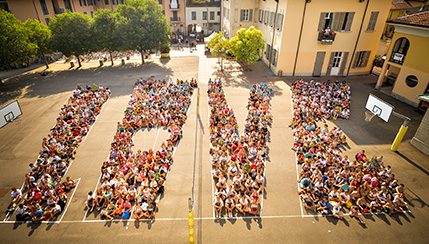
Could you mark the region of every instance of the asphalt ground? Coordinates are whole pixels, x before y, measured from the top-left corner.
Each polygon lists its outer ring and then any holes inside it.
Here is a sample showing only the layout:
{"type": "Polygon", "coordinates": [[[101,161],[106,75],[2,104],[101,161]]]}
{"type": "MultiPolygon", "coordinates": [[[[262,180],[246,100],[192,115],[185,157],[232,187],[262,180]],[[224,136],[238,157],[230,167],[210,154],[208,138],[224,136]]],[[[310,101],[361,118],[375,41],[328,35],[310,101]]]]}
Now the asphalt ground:
{"type": "MultiPolygon", "coordinates": [[[[397,179],[406,186],[406,196],[412,213],[388,215],[365,215],[366,226],[361,226],[357,221],[346,216],[343,221],[328,217],[323,217],[302,209],[297,193],[297,169],[294,153],[290,148],[293,142],[292,130],[288,127],[291,115],[290,83],[299,77],[278,78],[270,76],[266,71],[267,67],[260,62],[251,66],[251,71],[222,73],[218,71],[217,58],[205,58],[203,46],[198,46],[198,50],[191,53],[186,49],[172,54],[173,58],[165,60],[150,60],[144,65],[139,65],[138,60],[128,62],[124,67],[119,65],[98,67],[98,63],[85,63],[81,69],[69,69],[68,64],[52,63],[48,76],[42,77],[37,74],[43,67],[6,80],[6,84],[0,88],[1,93],[0,104],[17,99],[23,111],[22,119],[0,129],[0,194],[0,209],[5,211],[10,201],[10,187],[22,185],[29,163],[34,162],[40,149],[42,138],[48,134],[54,123],[60,109],[66,102],[77,84],[101,84],[112,89],[112,96],[104,106],[89,134],[79,148],[67,175],[79,181],[79,185],[69,194],[70,199],[65,214],[50,223],[26,223],[0,222],[1,243],[48,243],[52,242],[73,243],[89,242],[96,243],[129,242],[162,243],[188,243],[188,197],[194,198],[195,236],[196,243],[255,243],[259,242],[280,243],[375,243],[426,243],[429,238],[427,223],[429,219],[428,203],[429,199],[428,179],[429,157],[416,149],[409,143],[423,115],[413,108],[373,89],[376,79],[375,75],[346,77],[352,88],[351,120],[327,121],[332,126],[339,126],[347,134],[349,146],[342,151],[351,158],[363,148],[370,155],[383,155],[386,163],[391,165],[397,179]],[[159,210],[154,221],[103,221],[94,213],[87,216],[84,208],[87,192],[96,188],[102,163],[107,157],[116,127],[116,123],[121,120],[136,80],[151,78],[158,79],[189,79],[198,77],[200,98],[198,107],[198,91],[194,92],[186,123],[183,129],[183,138],[178,145],[174,157],[174,163],[165,183],[165,193],[159,204],[159,210]],[[269,154],[266,170],[266,185],[261,218],[214,218],[212,205],[213,193],[209,149],[207,83],[208,78],[223,78],[226,96],[237,117],[239,129],[243,128],[249,89],[253,83],[261,81],[268,82],[272,92],[271,109],[273,116],[273,123],[270,129],[269,154]],[[390,146],[402,121],[393,117],[388,124],[376,118],[369,123],[364,122],[364,106],[369,93],[373,93],[395,106],[395,110],[412,118],[408,131],[397,153],[390,151],[390,146]]],[[[167,135],[164,130],[156,128],[137,132],[134,139],[136,148],[158,147],[167,135]]],[[[324,76],[321,80],[330,79],[324,76]]],[[[4,218],[3,211],[0,219],[4,218]]]]}

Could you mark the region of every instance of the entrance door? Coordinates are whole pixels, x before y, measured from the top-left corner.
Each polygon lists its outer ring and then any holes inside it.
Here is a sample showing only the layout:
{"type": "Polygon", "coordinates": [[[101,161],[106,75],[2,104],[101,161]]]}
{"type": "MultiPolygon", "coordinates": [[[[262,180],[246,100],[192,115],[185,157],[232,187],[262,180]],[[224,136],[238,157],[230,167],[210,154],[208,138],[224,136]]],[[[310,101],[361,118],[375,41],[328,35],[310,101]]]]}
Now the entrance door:
{"type": "Polygon", "coordinates": [[[316,60],[314,66],[313,72],[313,76],[317,77],[321,76],[321,72],[325,56],[325,52],[317,52],[316,60]]]}
{"type": "Polygon", "coordinates": [[[331,76],[335,76],[338,75],[341,62],[343,52],[335,52],[334,55],[333,63],[332,64],[332,68],[330,74],[331,76]]]}

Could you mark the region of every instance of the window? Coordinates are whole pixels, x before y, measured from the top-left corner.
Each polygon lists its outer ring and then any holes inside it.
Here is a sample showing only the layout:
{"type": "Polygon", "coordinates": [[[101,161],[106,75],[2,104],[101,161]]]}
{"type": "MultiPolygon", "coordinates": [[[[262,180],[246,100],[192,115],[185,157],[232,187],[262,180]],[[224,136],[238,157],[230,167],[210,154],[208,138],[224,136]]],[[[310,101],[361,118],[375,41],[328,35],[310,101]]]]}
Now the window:
{"type": "Polygon", "coordinates": [[[216,12],[212,11],[210,13],[210,20],[214,20],[215,18],[215,13],[216,12]]]}
{"type": "Polygon", "coordinates": [[[84,15],[87,15],[87,12],[83,12],[84,15]]]}
{"type": "Polygon", "coordinates": [[[326,12],[322,12],[320,16],[318,31],[323,31],[329,28],[330,30],[335,31],[343,31],[348,32],[350,31],[354,16],[354,12],[338,12],[332,13],[326,12]]]}
{"type": "Polygon", "coordinates": [[[393,47],[391,56],[389,61],[401,64],[403,63],[406,55],[409,48],[409,42],[407,38],[401,37],[403,38],[399,38],[395,43],[394,47],[393,47]]]}
{"type": "Polygon", "coordinates": [[[0,9],[2,9],[8,12],[10,12],[10,11],[8,7],[8,3],[5,1],[0,1],[0,9]]]}
{"type": "Polygon", "coordinates": [[[64,3],[65,9],[70,11],[73,12],[71,5],[70,0],[64,0],[64,3]]]}
{"type": "Polygon", "coordinates": [[[48,26],[49,26],[50,18],[45,18],[46,24],[48,26]]]}
{"type": "Polygon", "coordinates": [[[371,14],[367,29],[365,30],[368,31],[374,31],[375,29],[376,22],[379,14],[379,12],[371,12],[371,14]]]}
{"type": "Polygon", "coordinates": [[[263,13],[264,11],[260,9],[259,8],[258,15],[258,20],[261,24],[263,21],[263,13]]]}
{"type": "Polygon", "coordinates": [[[371,51],[359,51],[361,52],[357,52],[356,55],[353,65],[353,68],[362,68],[367,66],[368,61],[371,51]]]}
{"type": "Polygon", "coordinates": [[[162,5],[162,0],[158,0],[158,3],[162,5]]]}
{"type": "Polygon", "coordinates": [[[88,2],[88,6],[93,6],[94,5],[93,0],[87,0],[88,2]]]}
{"type": "Polygon", "coordinates": [[[108,5],[109,5],[109,0],[105,0],[105,4],[108,5]]]}
{"type": "Polygon", "coordinates": [[[89,12],[91,13],[91,18],[93,18],[93,11],[89,12]]]}
{"type": "Polygon", "coordinates": [[[265,52],[266,58],[269,62],[271,58],[271,46],[272,45],[268,44],[266,46],[266,54],[265,52]]]}
{"type": "Polygon", "coordinates": [[[47,8],[45,0],[40,0],[41,7],[44,15],[49,15],[49,12],[47,8]]]}
{"type": "Polygon", "coordinates": [[[240,21],[246,21],[244,22],[252,21],[252,17],[253,11],[252,9],[243,9],[241,10],[240,21]]]}
{"type": "Polygon", "coordinates": [[[277,49],[272,49],[272,56],[271,60],[272,58],[271,63],[272,65],[276,66],[277,62],[277,59],[278,53],[277,49]]]}
{"type": "Polygon", "coordinates": [[[118,5],[118,0],[112,0],[112,5],[118,5]]]}
{"type": "Polygon", "coordinates": [[[275,13],[274,12],[270,12],[269,21],[269,26],[272,27],[273,27],[274,23],[274,17],[275,13]]]}
{"type": "Polygon", "coordinates": [[[173,21],[178,21],[178,11],[173,11],[173,21]]]}
{"type": "Polygon", "coordinates": [[[276,29],[279,31],[283,30],[282,29],[283,14],[279,13],[277,14],[276,23],[276,29]]]}
{"type": "Polygon", "coordinates": [[[82,5],[82,0],[79,0],[79,3],[81,7],[82,5]]]}
{"type": "Polygon", "coordinates": [[[196,13],[197,12],[193,11],[192,10],[191,15],[192,20],[196,20],[196,13]]]}
{"type": "Polygon", "coordinates": [[[217,15],[220,16],[221,15],[221,11],[217,11],[217,15]]]}
{"type": "Polygon", "coordinates": [[[87,6],[87,4],[86,0],[81,0],[83,1],[83,5],[86,6],[87,6]]]}
{"type": "Polygon", "coordinates": [[[407,76],[406,80],[406,84],[410,87],[414,87],[418,84],[418,80],[416,76],[412,75],[408,76],[407,76]]]}
{"type": "Polygon", "coordinates": [[[268,23],[268,19],[269,11],[267,10],[265,10],[264,17],[264,24],[267,25],[268,23]]]}
{"type": "Polygon", "coordinates": [[[207,11],[203,11],[202,14],[202,18],[203,20],[207,20],[207,11]]]}

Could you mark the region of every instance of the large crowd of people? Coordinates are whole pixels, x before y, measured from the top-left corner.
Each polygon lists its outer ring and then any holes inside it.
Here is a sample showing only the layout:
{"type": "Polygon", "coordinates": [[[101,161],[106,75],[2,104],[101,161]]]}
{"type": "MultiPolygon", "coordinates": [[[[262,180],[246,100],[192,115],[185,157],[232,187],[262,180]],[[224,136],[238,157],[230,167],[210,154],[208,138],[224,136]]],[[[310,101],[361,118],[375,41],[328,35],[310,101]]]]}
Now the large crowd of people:
{"type": "Polygon", "coordinates": [[[265,82],[253,85],[251,89],[247,107],[248,111],[242,136],[239,132],[236,119],[233,111],[228,102],[224,93],[221,80],[208,80],[208,100],[210,108],[210,140],[211,146],[210,150],[213,180],[215,184],[215,191],[213,205],[216,217],[221,217],[224,208],[230,218],[237,213],[241,214],[260,215],[261,211],[261,202],[263,194],[265,175],[264,176],[265,163],[268,156],[267,146],[268,128],[270,127],[272,118],[270,111],[270,90],[265,82]]]}
{"type": "Polygon", "coordinates": [[[48,136],[42,140],[42,148],[35,163],[29,163],[28,173],[25,176],[25,182],[22,191],[13,186],[11,197],[11,205],[8,211],[11,213],[17,210],[16,221],[37,221],[53,219],[64,210],[67,200],[67,193],[75,186],[76,182],[69,177],[64,178],[67,168],[72,160],[79,144],[89,131],[90,127],[95,121],[97,116],[100,112],[102,106],[107,100],[111,94],[110,89],[95,85],[85,87],[77,86],[67,104],[62,107],[55,125],[48,136]]]}
{"type": "Polygon", "coordinates": [[[160,194],[164,193],[164,183],[173,161],[173,155],[175,146],[182,136],[182,127],[186,120],[193,90],[197,85],[197,81],[193,79],[189,82],[180,80],[146,80],[140,79],[135,84],[131,98],[126,108],[124,118],[118,123],[108,158],[101,168],[100,187],[94,192],[90,191],[85,205],[90,213],[95,209],[100,212],[101,217],[112,220],[116,217],[126,219],[133,217],[137,220],[144,218],[153,218],[156,212],[160,194]],[[137,129],[163,127],[168,128],[169,136],[162,144],[160,150],[156,151],[150,149],[133,151],[133,136],[137,129]]]}
{"type": "Polygon", "coordinates": [[[363,150],[350,159],[347,155],[343,155],[338,147],[347,143],[347,139],[340,128],[333,127],[329,128],[328,124],[321,122],[327,119],[335,119],[339,118],[348,119],[350,115],[350,86],[344,81],[326,82],[298,80],[292,86],[292,96],[293,108],[291,125],[295,139],[292,149],[296,152],[297,162],[302,167],[299,176],[299,194],[306,208],[324,214],[331,214],[335,217],[342,219],[341,211],[342,207],[350,209],[349,216],[357,219],[361,224],[365,224],[358,214],[372,212],[383,212],[389,214],[396,212],[406,213],[407,205],[404,199],[404,185],[397,182],[390,166],[385,164],[382,156],[376,156],[368,157],[363,150]]]}

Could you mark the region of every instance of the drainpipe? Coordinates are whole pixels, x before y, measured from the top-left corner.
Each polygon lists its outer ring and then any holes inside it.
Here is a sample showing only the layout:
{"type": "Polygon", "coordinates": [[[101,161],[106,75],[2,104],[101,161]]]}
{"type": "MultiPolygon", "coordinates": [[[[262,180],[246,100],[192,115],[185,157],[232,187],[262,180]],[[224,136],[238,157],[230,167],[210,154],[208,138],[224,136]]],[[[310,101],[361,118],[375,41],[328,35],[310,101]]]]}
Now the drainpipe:
{"type": "Polygon", "coordinates": [[[39,21],[40,22],[41,22],[40,19],[36,6],[35,2],[34,1],[34,0],[33,1],[34,8],[36,12],[37,18],[39,21]]]}
{"type": "Polygon", "coordinates": [[[299,38],[297,46],[296,55],[294,63],[294,66],[292,76],[296,75],[295,74],[295,73],[297,62],[298,57],[299,53],[300,45],[302,36],[303,28],[304,21],[305,17],[307,3],[311,2],[311,0],[305,0],[305,3],[302,16],[302,20],[300,30],[299,38]]]}
{"type": "Polygon", "coordinates": [[[361,23],[360,27],[356,41],[353,52],[351,58],[349,66],[347,72],[347,77],[349,74],[349,72],[353,62],[353,58],[354,58],[358,43],[360,39],[360,37],[362,30],[363,25],[366,14],[370,0],[367,0],[364,12],[361,23]]]}
{"type": "MultiPolygon", "coordinates": [[[[278,8],[279,2],[281,0],[274,0],[277,2],[276,7],[274,18],[273,29],[273,34],[271,47],[270,54],[270,59],[272,59],[273,52],[272,51],[274,48],[275,33],[276,29],[276,24],[278,8]]],[[[268,60],[269,64],[269,70],[271,70],[271,62],[272,64],[271,60],[268,60]]],[[[255,14],[256,16],[256,13],[255,14]]]]}

